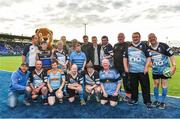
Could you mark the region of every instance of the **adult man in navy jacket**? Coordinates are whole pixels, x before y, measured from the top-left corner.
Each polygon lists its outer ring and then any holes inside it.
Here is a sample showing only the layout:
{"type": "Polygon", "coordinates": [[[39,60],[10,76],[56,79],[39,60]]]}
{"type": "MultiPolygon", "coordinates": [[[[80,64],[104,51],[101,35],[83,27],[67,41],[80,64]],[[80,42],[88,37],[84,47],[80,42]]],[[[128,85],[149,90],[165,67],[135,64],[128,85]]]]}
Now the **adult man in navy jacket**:
{"type": "Polygon", "coordinates": [[[12,108],[16,107],[18,101],[18,97],[19,95],[23,95],[23,94],[25,95],[24,100],[24,104],[28,106],[30,105],[29,97],[30,97],[31,88],[27,86],[30,72],[29,73],[27,64],[23,63],[22,63],[20,67],[17,71],[12,74],[11,79],[11,84],[9,89],[8,100],[8,105],[11,109],[12,108]]]}

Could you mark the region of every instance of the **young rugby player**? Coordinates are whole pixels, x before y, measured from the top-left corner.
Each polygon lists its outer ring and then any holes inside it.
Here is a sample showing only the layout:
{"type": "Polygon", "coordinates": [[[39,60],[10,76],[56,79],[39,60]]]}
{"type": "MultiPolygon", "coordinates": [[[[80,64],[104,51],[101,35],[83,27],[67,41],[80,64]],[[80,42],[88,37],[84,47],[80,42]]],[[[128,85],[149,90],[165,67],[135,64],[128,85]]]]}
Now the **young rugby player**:
{"type": "Polygon", "coordinates": [[[54,105],[54,104],[56,101],[57,98],[60,104],[61,103],[63,102],[63,90],[65,83],[65,78],[64,74],[62,70],[58,69],[58,62],[57,60],[53,60],[51,65],[52,67],[52,69],[50,70],[48,70],[48,82],[47,84],[49,89],[48,100],[49,105],[54,105]]]}

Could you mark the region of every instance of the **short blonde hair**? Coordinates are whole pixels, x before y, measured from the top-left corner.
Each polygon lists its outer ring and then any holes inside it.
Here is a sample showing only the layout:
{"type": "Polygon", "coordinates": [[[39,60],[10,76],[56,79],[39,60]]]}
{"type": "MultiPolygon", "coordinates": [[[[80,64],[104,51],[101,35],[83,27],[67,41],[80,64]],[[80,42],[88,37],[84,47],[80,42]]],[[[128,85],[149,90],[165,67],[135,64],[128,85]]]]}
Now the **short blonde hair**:
{"type": "Polygon", "coordinates": [[[72,41],[71,39],[71,46],[75,47],[78,42],[78,40],[77,39],[73,39],[72,41]]]}
{"type": "Polygon", "coordinates": [[[60,44],[64,45],[63,41],[61,40],[57,42],[56,46],[58,46],[60,44]]]}

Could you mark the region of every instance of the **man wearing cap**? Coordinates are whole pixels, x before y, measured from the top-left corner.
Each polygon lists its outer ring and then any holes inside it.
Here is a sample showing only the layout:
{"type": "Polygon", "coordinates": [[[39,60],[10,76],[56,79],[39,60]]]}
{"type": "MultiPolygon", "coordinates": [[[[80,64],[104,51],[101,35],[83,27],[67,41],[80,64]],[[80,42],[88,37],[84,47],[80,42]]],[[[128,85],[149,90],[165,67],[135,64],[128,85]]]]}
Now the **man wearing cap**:
{"type": "Polygon", "coordinates": [[[16,72],[12,73],[11,80],[11,84],[9,88],[8,101],[8,106],[11,108],[17,107],[16,106],[18,102],[18,97],[21,95],[25,95],[24,100],[24,104],[28,106],[30,105],[30,96],[31,88],[27,86],[28,81],[30,72],[28,70],[28,65],[24,63],[22,63],[18,70],[16,72]]]}

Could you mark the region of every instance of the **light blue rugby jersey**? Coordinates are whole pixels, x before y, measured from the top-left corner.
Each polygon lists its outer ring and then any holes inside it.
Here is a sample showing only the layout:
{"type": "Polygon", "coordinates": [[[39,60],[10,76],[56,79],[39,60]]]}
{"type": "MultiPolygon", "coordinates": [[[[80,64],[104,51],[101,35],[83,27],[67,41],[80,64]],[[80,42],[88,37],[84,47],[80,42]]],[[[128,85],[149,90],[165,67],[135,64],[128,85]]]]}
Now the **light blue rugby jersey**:
{"type": "Polygon", "coordinates": [[[116,71],[117,70],[111,69],[107,72],[103,71],[103,70],[99,72],[99,76],[101,84],[103,85],[105,90],[108,95],[113,95],[116,90],[118,83],[122,83],[121,82],[120,74],[116,71]],[[117,81],[112,82],[110,81],[115,80],[117,81]],[[109,80],[109,82],[106,82],[106,80],[109,80]]]}
{"type": "Polygon", "coordinates": [[[59,69],[55,74],[50,70],[48,70],[48,79],[52,88],[53,89],[57,89],[61,86],[63,77],[65,80],[64,72],[63,74],[62,70],[59,69]]]}
{"type": "Polygon", "coordinates": [[[78,68],[78,70],[81,70],[85,61],[87,60],[86,57],[85,53],[81,51],[82,52],[78,53],[75,51],[74,51],[71,53],[69,59],[70,57],[70,61],[72,64],[76,64],[78,68]]]}
{"type": "Polygon", "coordinates": [[[141,42],[136,48],[132,43],[130,46],[129,46],[127,51],[125,52],[124,57],[127,58],[128,58],[129,70],[130,73],[143,73],[144,71],[144,70],[146,63],[147,57],[149,57],[148,46],[144,43],[141,42]]]}

